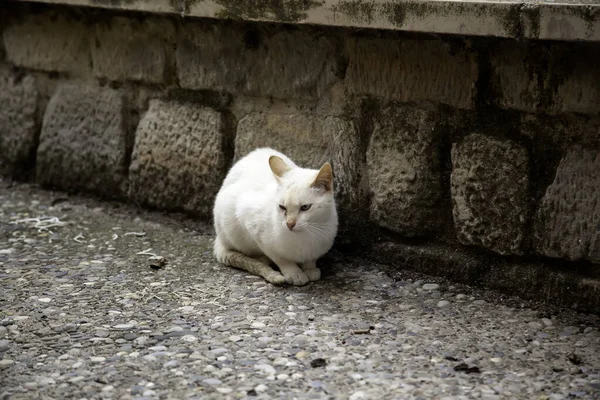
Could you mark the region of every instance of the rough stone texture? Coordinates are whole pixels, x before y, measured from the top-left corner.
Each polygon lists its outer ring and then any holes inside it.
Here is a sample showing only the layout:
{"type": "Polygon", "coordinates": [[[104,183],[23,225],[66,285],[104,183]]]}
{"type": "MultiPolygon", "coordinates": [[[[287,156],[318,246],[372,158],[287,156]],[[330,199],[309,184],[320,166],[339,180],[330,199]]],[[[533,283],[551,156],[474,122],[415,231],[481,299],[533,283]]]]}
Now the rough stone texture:
{"type": "Polygon", "coordinates": [[[48,104],[44,116],[40,142],[37,152],[37,181],[42,184],[68,190],[86,190],[103,195],[121,195],[124,189],[128,155],[128,126],[126,102],[122,93],[113,89],[71,84],[61,85],[48,104]]]}
{"type": "Polygon", "coordinates": [[[429,232],[436,227],[441,191],[441,172],[439,151],[441,131],[440,127],[441,115],[433,108],[423,106],[419,108],[395,104],[386,107],[376,121],[367,154],[367,161],[370,189],[372,197],[371,210],[371,217],[377,224],[407,236],[419,236],[429,232]]]}
{"type": "Polygon", "coordinates": [[[18,178],[31,166],[34,159],[38,131],[36,121],[38,92],[35,85],[35,80],[31,75],[17,76],[5,68],[0,68],[0,174],[18,178]]]}
{"type": "Polygon", "coordinates": [[[595,115],[600,112],[600,89],[597,83],[600,79],[600,58],[597,44],[588,45],[556,43],[552,44],[502,42],[490,49],[491,84],[496,104],[503,108],[534,112],[543,111],[554,114],[570,112],[595,115]]]}
{"type": "Polygon", "coordinates": [[[452,152],[451,190],[452,196],[454,224],[458,238],[462,243],[470,245],[479,245],[504,255],[513,254],[523,254],[526,225],[529,220],[530,208],[528,197],[528,179],[529,158],[526,150],[513,142],[501,140],[479,134],[470,134],[462,142],[453,145],[452,152]]]}
{"type": "Polygon", "coordinates": [[[475,85],[477,78],[477,66],[473,54],[462,52],[451,54],[449,47],[440,40],[399,40],[351,38],[348,43],[349,63],[345,80],[349,93],[361,95],[373,95],[389,100],[395,100],[403,102],[418,101],[432,101],[447,104],[458,108],[469,109],[474,106],[475,85]]]}
{"type": "Polygon", "coordinates": [[[133,18],[115,17],[108,21],[97,23],[95,27],[95,36],[91,45],[91,52],[93,63],[93,69],[96,76],[113,80],[132,80],[153,83],[161,83],[165,80],[171,62],[175,39],[175,29],[171,21],[160,19],[145,19],[141,21],[133,18]]]}
{"type": "Polygon", "coordinates": [[[600,115],[600,47],[597,42],[593,46],[578,47],[574,52],[571,46],[563,44],[551,48],[551,70],[553,74],[549,79],[558,82],[555,87],[551,87],[553,94],[553,103],[550,111],[557,113],[571,112],[594,115],[600,115]]]}
{"type": "Polygon", "coordinates": [[[229,158],[227,128],[224,116],[219,112],[190,103],[158,100],[151,100],[148,110],[138,125],[129,173],[130,181],[130,197],[139,203],[164,209],[183,210],[204,216],[210,215],[214,198],[225,174],[229,158]]]}
{"type": "Polygon", "coordinates": [[[47,13],[27,15],[20,19],[11,21],[4,30],[3,36],[8,60],[19,66],[48,71],[70,72],[79,75],[87,75],[90,67],[90,61],[88,41],[88,31],[86,25],[81,21],[69,18],[59,14],[47,13]]]}
{"type": "Polygon", "coordinates": [[[180,33],[176,52],[179,80],[182,87],[190,89],[209,89],[256,96],[267,96],[277,98],[311,98],[320,97],[336,80],[337,62],[336,57],[336,46],[331,38],[297,31],[283,31],[275,33],[259,28],[247,28],[210,24],[185,24],[180,33]]]}
{"type": "Polygon", "coordinates": [[[235,142],[235,159],[237,160],[258,147],[269,147],[282,152],[288,156],[301,167],[318,169],[324,162],[331,162],[330,139],[327,129],[329,124],[323,117],[301,113],[299,110],[277,109],[272,108],[265,112],[256,112],[247,115],[239,121],[235,142]]]}
{"type": "Polygon", "coordinates": [[[366,158],[367,138],[363,136],[357,126],[352,122],[342,118],[332,117],[327,117],[325,121],[325,129],[330,140],[333,144],[330,149],[332,164],[334,168],[334,181],[337,209],[340,220],[336,242],[340,244],[346,242],[350,243],[364,240],[364,229],[369,219],[368,195],[369,191],[366,170],[366,158]]]}
{"type": "Polygon", "coordinates": [[[490,78],[496,104],[503,108],[527,111],[537,111],[540,106],[540,100],[542,96],[542,88],[539,84],[540,75],[540,70],[534,66],[534,61],[528,55],[532,46],[513,42],[502,42],[502,44],[496,46],[490,52],[491,77],[490,78]]]}
{"type": "Polygon", "coordinates": [[[536,215],[534,243],[537,251],[544,256],[577,260],[587,260],[600,264],[600,151],[596,150],[580,148],[574,148],[563,157],[558,167],[554,181],[548,188],[541,202],[536,215]]]}

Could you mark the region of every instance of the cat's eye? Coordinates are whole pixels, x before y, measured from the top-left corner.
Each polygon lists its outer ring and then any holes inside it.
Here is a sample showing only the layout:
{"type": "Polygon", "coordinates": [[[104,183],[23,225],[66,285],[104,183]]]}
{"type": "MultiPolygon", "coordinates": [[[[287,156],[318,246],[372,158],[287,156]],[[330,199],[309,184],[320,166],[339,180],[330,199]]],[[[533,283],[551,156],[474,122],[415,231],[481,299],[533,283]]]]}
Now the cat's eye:
{"type": "Polygon", "coordinates": [[[279,208],[282,210],[286,211],[286,207],[282,205],[279,205],[279,208]]]}
{"type": "Polygon", "coordinates": [[[302,205],[300,208],[301,211],[306,211],[310,209],[312,205],[313,204],[304,204],[306,205],[302,205]]]}

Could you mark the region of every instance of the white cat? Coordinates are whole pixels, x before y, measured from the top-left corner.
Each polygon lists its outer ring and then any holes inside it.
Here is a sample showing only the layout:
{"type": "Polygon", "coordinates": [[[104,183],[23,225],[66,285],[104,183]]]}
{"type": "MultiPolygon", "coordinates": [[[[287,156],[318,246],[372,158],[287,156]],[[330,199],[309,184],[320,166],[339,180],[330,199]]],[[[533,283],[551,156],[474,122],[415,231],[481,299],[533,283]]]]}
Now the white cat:
{"type": "Polygon", "coordinates": [[[301,168],[280,152],[267,148],[262,148],[253,151],[235,164],[228,173],[216,198],[214,209],[214,223],[217,236],[214,245],[214,254],[219,262],[261,276],[271,283],[301,285],[320,279],[321,272],[316,266],[316,260],[327,252],[332,246],[337,232],[338,220],[333,193],[333,178],[331,164],[325,163],[319,171],[301,168]],[[270,267],[271,261],[278,266],[281,274],[270,267]]]}

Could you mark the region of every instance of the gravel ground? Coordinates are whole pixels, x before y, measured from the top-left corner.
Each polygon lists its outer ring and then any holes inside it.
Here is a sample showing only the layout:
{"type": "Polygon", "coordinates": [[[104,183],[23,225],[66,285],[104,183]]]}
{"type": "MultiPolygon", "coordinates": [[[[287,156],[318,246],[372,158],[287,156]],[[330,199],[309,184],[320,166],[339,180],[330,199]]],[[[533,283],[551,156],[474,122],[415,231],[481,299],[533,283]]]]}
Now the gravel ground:
{"type": "Polygon", "coordinates": [[[256,398],[333,398],[338,399],[438,398],[520,398],[525,399],[600,398],[600,338],[598,317],[540,306],[515,299],[503,302],[496,294],[413,274],[397,281],[387,277],[382,266],[334,255],[324,262],[324,280],[302,287],[274,287],[255,277],[216,264],[210,253],[212,238],[210,228],[175,215],[161,215],[118,204],[42,191],[27,185],[0,183],[0,398],[26,399],[256,398]],[[149,260],[150,252],[167,260],[162,266],[161,259],[149,260]]]}

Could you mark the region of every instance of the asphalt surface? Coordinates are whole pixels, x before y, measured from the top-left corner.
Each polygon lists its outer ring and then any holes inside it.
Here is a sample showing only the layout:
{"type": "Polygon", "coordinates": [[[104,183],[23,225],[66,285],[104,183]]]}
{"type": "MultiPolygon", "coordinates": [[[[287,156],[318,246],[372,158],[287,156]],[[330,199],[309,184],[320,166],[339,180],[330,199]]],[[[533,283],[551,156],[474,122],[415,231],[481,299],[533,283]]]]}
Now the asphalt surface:
{"type": "Polygon", "coordinates": [[[392,280],[382,266],[333,253],[323,262],[323,280],[303,287],[275,287],[258,278],[217,264],[211,255],[212,231],[208,225],[178,215],[149,212],[131,206],[39,190],[29,185],[12,185],[0,181],[0,399],[185,399],[190,398],[405,399],[527,399],[600,398],[600,338],[598,317],[512,299],[508,302],[497,294],[409,273],[392,280]]]}

